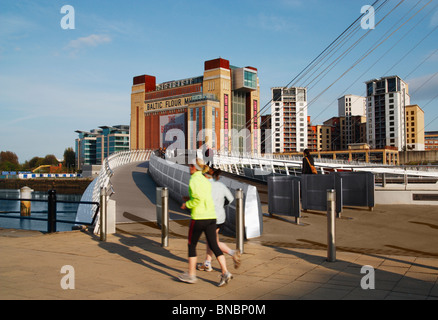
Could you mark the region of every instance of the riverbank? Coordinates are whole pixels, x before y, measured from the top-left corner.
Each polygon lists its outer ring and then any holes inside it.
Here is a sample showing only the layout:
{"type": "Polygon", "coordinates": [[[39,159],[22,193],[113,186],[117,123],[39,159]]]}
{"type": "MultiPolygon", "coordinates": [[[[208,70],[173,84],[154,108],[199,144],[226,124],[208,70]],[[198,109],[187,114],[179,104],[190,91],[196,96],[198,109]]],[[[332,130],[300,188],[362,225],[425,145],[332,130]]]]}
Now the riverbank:
{"type": "Polygon", "coordinates": [[[40,178],[38,179],[0,179],[0,189],[20,189],[25,186],[27,186],[36,191],[42,191],[46,192],[51,189],[55,189],[58,194],[83,194],[86,189],[93,179],[91,178],[71,178],[67,179],[59,178],[54,179],[48,178],[40,178]]]}

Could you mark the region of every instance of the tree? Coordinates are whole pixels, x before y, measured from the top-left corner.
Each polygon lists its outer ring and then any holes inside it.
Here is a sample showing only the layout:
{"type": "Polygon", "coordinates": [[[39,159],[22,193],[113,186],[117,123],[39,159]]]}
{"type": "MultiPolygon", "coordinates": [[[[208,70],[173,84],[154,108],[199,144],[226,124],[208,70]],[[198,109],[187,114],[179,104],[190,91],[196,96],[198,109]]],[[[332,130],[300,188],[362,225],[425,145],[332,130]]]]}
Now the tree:
{"type": "Polygon", "coordinates": [[[52,154],[50,155],[46,155],[44,159],[43,164],[48,165],[56,166],[60,163],[59,162],[56,157],[56,156],[52,154]]]}
{"type": "Polygon", "coordinates": [[[29,162],[29,168],[32,169],[33,169],[41,165],[42,163],[42,158],[36,156],[32,158],[29,162]]]}
{"type": "Polygon", "coordinates": [[[64,164],[66,168],[74,168],[75,166],[75,154],[74,150],[70,147],[64,150],[64,164]]]}
{"type": "Polygon", "coordinates": [[[18,158],[18,156],[14,153],[10,151],[3,151],[1,152],[0,153],[0,164],[1,162],[5,162],[7,161],[13,164],[15,164],[19,165],[18,158]]]}
{"type": "Polygon", "coordinates": [[[1,152],[0,153],[0,170],[9,171],[15,171],[20,169],[20,165],[18,161],[18,156],[14,153],[10,151],[3,151],[1,152]]]}

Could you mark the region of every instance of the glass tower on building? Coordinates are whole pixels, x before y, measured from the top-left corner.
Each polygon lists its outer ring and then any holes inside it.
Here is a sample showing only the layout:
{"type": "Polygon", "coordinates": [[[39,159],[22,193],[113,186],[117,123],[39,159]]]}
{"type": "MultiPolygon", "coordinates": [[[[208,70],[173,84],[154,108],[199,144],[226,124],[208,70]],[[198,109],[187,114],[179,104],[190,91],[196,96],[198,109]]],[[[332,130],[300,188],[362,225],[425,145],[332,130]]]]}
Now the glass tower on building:
{"type": "Polygon", "coordinates": [[[89,131],[82,131],[78,130],[76,131],[79,135],[75,142],[76,168],[81,171],[84,165],[101,165],[105,158],[116,152],[127,151],[129,150],[129,125],[117,125],[115,126],[102,126],[98,129],[94,129],[89,131]]]}

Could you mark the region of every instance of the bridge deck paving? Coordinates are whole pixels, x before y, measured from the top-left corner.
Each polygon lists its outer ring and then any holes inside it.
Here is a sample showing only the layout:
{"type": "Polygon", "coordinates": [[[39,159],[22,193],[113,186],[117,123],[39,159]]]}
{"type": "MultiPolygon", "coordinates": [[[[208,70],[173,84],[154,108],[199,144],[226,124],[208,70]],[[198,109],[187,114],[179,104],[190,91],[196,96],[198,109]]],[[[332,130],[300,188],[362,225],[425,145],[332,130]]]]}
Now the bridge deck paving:
{"type": "MultiPolygon", "coordinates": [[[[340,219],[336,219],[337,262],[327,262],[326,257],[326,213],[317,211],[303,213],[302,224],[298,226],[291,217],[271,216],[267,213],[267,204],[263,205],[263,233],[261,237],[245,240],[242,266],[238,269],[229,268],[235,277],[226,287],[217,288],[219,270],[217,262],[213,262],[214,272],[198,272],[198,283],[191,285],[179,282],[176,276],[187,269],[187,250],[188,212],[181,212],[176,201],[172,207],[172,214],[176,219],[171,221],[169,247],[161,247],[160,231],[155,224],[155,186],[151,182],[145,164],[137,163],[118,169],[112,180],[116,194],[112,196],[117,202],[117,216],[126,219],[117,225],[116,233],[108,236],[107,241],[103,242],[89,231],[75,231],[50,234],[28,231],[0,230],[0,299],[73,299],[88,300],[92,299],[205,300],[256,300],[331,299],[438,299],[438,253],[435,245],[438,241],[438,208],[434,206],[376,206],[372,212],[362,208],[345,208],[340,219]],[[375,290],[364,290],[361,286],[361,267],[371,265],[375,271],[375,290]],[[60,285],[64,275],[59,271],[63,265],[71,265],[75,272],[75,289],[63,290],[60,285]]],[[[202,238],[197,250],[201,261],[204,252],[205,242],[202,238]]],[[[235,239],[221,234],[221,239],[233,247],[235,239]]]]}

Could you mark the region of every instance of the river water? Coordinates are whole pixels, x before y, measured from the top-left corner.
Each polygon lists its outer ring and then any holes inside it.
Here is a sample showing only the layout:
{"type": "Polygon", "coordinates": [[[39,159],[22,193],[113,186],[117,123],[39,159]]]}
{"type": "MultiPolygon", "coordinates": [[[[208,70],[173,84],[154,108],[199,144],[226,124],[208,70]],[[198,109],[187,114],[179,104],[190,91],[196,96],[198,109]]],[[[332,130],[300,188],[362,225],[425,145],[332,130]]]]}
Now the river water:
{"type": "MultiPolygon", "coordinates": [[[[47,221],[11,218],[3,217],[5,215],[19,217],[20,215],[20,201],[0,200],[0,223],[0,228],[32,230],[47,232],[47,221]]],[[[57,219],[60,219],[70,221],[75,221],[79,203],[61,203],[57,202],[57,219]]],[[[31,217],[47,219],[48,202],[32,201],[31,204],[31,217]]],[[[0,198],[13,199],[20,199],[20,190],[8,190],[0,189],[0,198]]],[[[81,195],[73,195],[57,194],[56,197],[57,201],[81,201],[81,195]]],[[[57,231],[70,231],[74,225],[74,223],[64,223],[58,222],[56,225],[57,231]]],[[[32,195],[32,199],[41,200],[48,200],[48,192],[33,191],[32,195]]]]}

